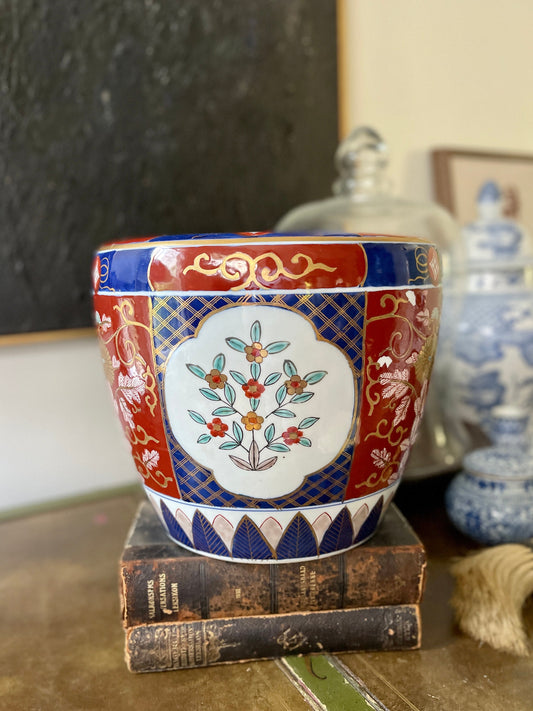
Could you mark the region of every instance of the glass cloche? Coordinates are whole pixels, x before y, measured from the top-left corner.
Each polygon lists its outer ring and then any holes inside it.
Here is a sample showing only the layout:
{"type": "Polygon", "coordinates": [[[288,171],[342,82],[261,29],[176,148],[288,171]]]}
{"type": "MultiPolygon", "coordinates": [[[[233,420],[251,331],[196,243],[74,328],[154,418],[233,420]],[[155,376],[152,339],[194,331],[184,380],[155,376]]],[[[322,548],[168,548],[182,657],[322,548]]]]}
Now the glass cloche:
{"type": "Polygon", "coordinates": [[[459,469],[468,444],[467,434],[453,414],[453,399],[450,395],[447,374],[454,319],[451,311],[459,308],[458,300],[452,297],[452,275],[463,270],[456,268],[456,264],[464,260],[458,225],[447,211],[433,203],[409,201],[392,195],[386,172],[389,160],[388,146],[377,132],[369,127],[358,127],[340,143],[335,155],[338,177],[333,186],[334,196],[295,207],[277,223],[275,230],[281,232],[313,232],[391,234],[430,238],[438,245],[442,259],[445,291],[445,304],[441,328],[440,347],[418,439],[411,453],[405,474],[406,478],[420,478],[459,469]]]}

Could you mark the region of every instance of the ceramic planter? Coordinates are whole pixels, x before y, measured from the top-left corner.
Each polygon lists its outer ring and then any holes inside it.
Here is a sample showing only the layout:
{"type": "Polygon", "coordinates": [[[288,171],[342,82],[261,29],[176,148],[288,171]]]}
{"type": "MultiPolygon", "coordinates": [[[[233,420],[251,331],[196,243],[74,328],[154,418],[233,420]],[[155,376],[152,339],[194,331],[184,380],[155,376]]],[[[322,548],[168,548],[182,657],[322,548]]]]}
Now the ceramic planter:
{"type": "Polygon", "coordinates": [[[104,245],[96,255],[94,266],[94,304],[105,369],[117,411],[148,496],[172,538],[181,545],[207,555],[247,562],[291,561],[338,553],[371,537],[396,489],[420,421],[436,346],[440,307],[440,262],[434,246],[420,239],[348,235],[310,237],[256,233],[248,234],[165,236],[104,245]]]}

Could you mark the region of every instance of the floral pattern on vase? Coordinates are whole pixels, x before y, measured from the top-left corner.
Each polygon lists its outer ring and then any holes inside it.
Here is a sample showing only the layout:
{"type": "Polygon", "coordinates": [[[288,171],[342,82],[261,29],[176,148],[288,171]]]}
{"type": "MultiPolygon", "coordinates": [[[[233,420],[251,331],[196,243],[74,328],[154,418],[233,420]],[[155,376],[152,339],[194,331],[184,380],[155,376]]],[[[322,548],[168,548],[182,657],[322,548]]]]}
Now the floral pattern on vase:
{"type": "Polygon", "coordinates": [[[164,379],[165,397],[170,426],[181,448],[213,475],[220,486],[237,494],[273,498],[287,494],[300,486],[306,476],[335,461],[343,450],[356,416],[356,393],[351,365],[342,351],[329,343],[317,341],[315,332],[307,320],[290,311],[268,306],[236,306],[213,314],[203,323],[195,338],[186,340],[173,351],[167,361],[164,379]],[[330,407],[332,399],[337,403],[335,410],[330,407]],[[328,370],[321,367],[328,362],[328,370]]]}

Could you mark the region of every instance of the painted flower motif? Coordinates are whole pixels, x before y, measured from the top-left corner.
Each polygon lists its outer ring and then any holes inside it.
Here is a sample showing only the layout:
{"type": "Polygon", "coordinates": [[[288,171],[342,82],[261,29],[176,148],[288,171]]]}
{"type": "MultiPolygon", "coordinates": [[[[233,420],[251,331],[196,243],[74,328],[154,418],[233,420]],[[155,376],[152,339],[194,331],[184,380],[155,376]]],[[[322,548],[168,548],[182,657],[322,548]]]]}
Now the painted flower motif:
{"type": "Polygon", "coordinates": [[[426,328],[430,325],[431,321],[431,316],[428,308],[425,308],[425,309],[417,314],[416,318],[421,324],[423,326],[426,328]]]}
{"type": "Polygon", "coordinates": [[[260,430],[264,419],[263,417],[252,411],[250,411],[240,419],[244,426],[247,431],[260,430]]]}
{"type": "Polygon", "coordinates": [[[95,317],[96,325],[101,332],[106,332],[112,325],[110,317],[104,314],[100,315],[97,311],[95,317]]]}
{"type": "Polygon", "coordinates": [[[282,433],[283,441],[284,439],[285,444],[290,445],[298,444],[303,436],[303,432],[295,426],[292,426],[282,433]]]}
{"type": "Polygon", "coordinates": [[[214,437],[224,437],[226,432],[228,429],[228,425],[222,422],[220,418],[216,417],[209,423],[207,423],[207,426],[210,431],[210,434],[214,437]]]}
{"type": "Polygon", "coordinates": [[[390,356],[382,356],[378,359],[377,363],[380,368],[384,367],[382,366],[388,367],[392,364],[393,360],[390,356]]]}
{"type": "MultiPolygon", "coordinates": [[[[286,350],[292,344],[288,341],[268,341],[266,346],[261,345],[264,338],[260,321],[256,320],[251,324],[246,341],[233,335],[224,339],[226,344],[233,352],[227,369],[225,353],[221,352],[214,356],[208,367],[195,363],[184,363],[187,370],[203,384],[199,388],[199,394],[204,398],[215,403],[209,417],[193,409],[188,410],[189,417],[203,429],[195,443],[199,445],[216,446],[216,438],[227,438],[217,447],[224,452],[239,448],[248,455],[244,459],[231,453],[227,455],[233,464],[244,471],[263,472],[273,468],[280,458],[278,454],[270,457],[268,451],[277,453],[290,451],[289,445],[299,444],[303,448],[312,447],[312,440],[304,435],[321,417],[302,415],[298,427],[277,423],[275,419],[296,418],[298,413],[286,407],[289,403],[297,409],[314,397],[314,386],[322,381],[329,373],[325,370],[312,370],[303,378],[298,375],[298,367],[290,358],[286,358],[277,365],[277,358],[271,358],[273,371],[263,376],[261,364],[267,356],[274,356],[286,350]],[[248,373],[239,369],[231,369],[237,358],[248,364],[248,373]],[[272,416],[273,420],[265,424],[265,420],[272,416]],[[249,404],[242,407],[239,400],[249,404]],[[270,392],[272,397],[263,397],[270,392]]],[[[138,397],[136,381],[130,383],[130,397],[138,397]]],[[[131,407],[134,412],[139,412],[140,408],[131,407]]],[[[147,378],[142,374],[145,388],[147,378]]]]}
{"type": "Polygon", "coordinates": [[[307,382],[301,378],[296,374],[292,376],[291,375],[290,379],[285,381],[285,385],[287,389],[288,395],[301,394],[306,386],[307,386],[307,382]]]}
{"type": "Polygon", "coordinates": [[[256,380],[250,378],[246,384],[242,385],[242,389],[244,392],[247,398],[251,399],[254,398],[259,398],[264,391],[265,391],[265,387],[256,380]]]}
{"type": "Polygon", "coordinates": [[[437,337],[434,335],[428,338],[421,349],[415,364],[415,371],[418,381],[424,383],[429,377],[433,364],[437,347],[437,337]]]}
{"type": "Polygon", "coordinates": [[[395,414],[393,424],[394,428],[396,426],[405,419],[409,407],[410,399],[409,395],[405,395],[402,399],[398,405],[395,410],[395,414]]]}
{"type": "Polygon", "coordinates": [[[389,463],[391,458],[391,453],[385,448],[381,450],[377,449],[372,450],[371,455],[375,466],[380,469],[384,469],[389,463]]]}
{"type": "Polygon", "coordinates": [[[246,354],[246,358],[248,362],[252,362],[261,363],[268,354],[267,350],[263,348],[262,344],[258,342],[253,342],[251,346],[246,346],[244,350],[246,354]]]}
{"type": "Polygon", "coordinates": [[[119,409],[126,424],[133,430],[134,428],[134,423],[133,416],[126,403],[124,399],[120,398],[118,402],[119,409]]]}
{"type": "Polygon", "coordinates": [[[409,374],[409,369],[398,369],[392,372],[382,373],[379,378],[379,381],[381,385],[385,386],[383,390],[383,397],[388,398],[394,397],[398,399],[405,395],[409,388],[408,382],[409,374]]]}
{"type": "Polygon", "coordinates": [[[151,470],[158,466],[159,459],[159,453],[155,450],[148,451],[150,450],[145,449],[142,454],[142,461],[147,470],[151,470]]]}
{"type": "Polygon", "coordinates": [[[397,470],[391,474],[387,481],[387,484],[390,485],[396,481],[400,478],[400,472],[401,471],[397,470]]]}
{"type": "Polygon", "coordinates": [[[205,379],[209,385],[209,388],[213,390],[218,389],[223,389],[227,380],[227,376],[223,374],[217,369],[213,369],[205,377],[205,379]]]}
{"type": "Polygon", "coordinates": [[[141,404],[141,397],[145,394],[146,388],[146,381],[137,373],[130,375],[120,373],[118,376],[118,388],[128,403],[132,405],[135,403],[141,404]]]}

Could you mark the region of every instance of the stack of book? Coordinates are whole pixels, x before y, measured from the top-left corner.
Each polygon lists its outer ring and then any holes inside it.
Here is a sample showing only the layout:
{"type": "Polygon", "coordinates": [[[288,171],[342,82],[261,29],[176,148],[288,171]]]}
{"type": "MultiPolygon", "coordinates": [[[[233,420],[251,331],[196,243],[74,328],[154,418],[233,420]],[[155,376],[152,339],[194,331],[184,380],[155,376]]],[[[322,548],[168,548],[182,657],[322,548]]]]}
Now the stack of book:
{"type": "Polygon", "coordinates": [[[426,554],[420,541],[394,504],[389,507],[375,535],[366,543],[345,553],[303,562],[277,564],[269,563],[246,564],[208,558],[183,549],[169,539],[150,503],[146,501],[140,505],[127,538],[120,562],[120,590],[127,666],[133,672],[162,671],[296,654],[353,651],[416,649],[421,644],[420,605],[425,580],[426,554]]]}

